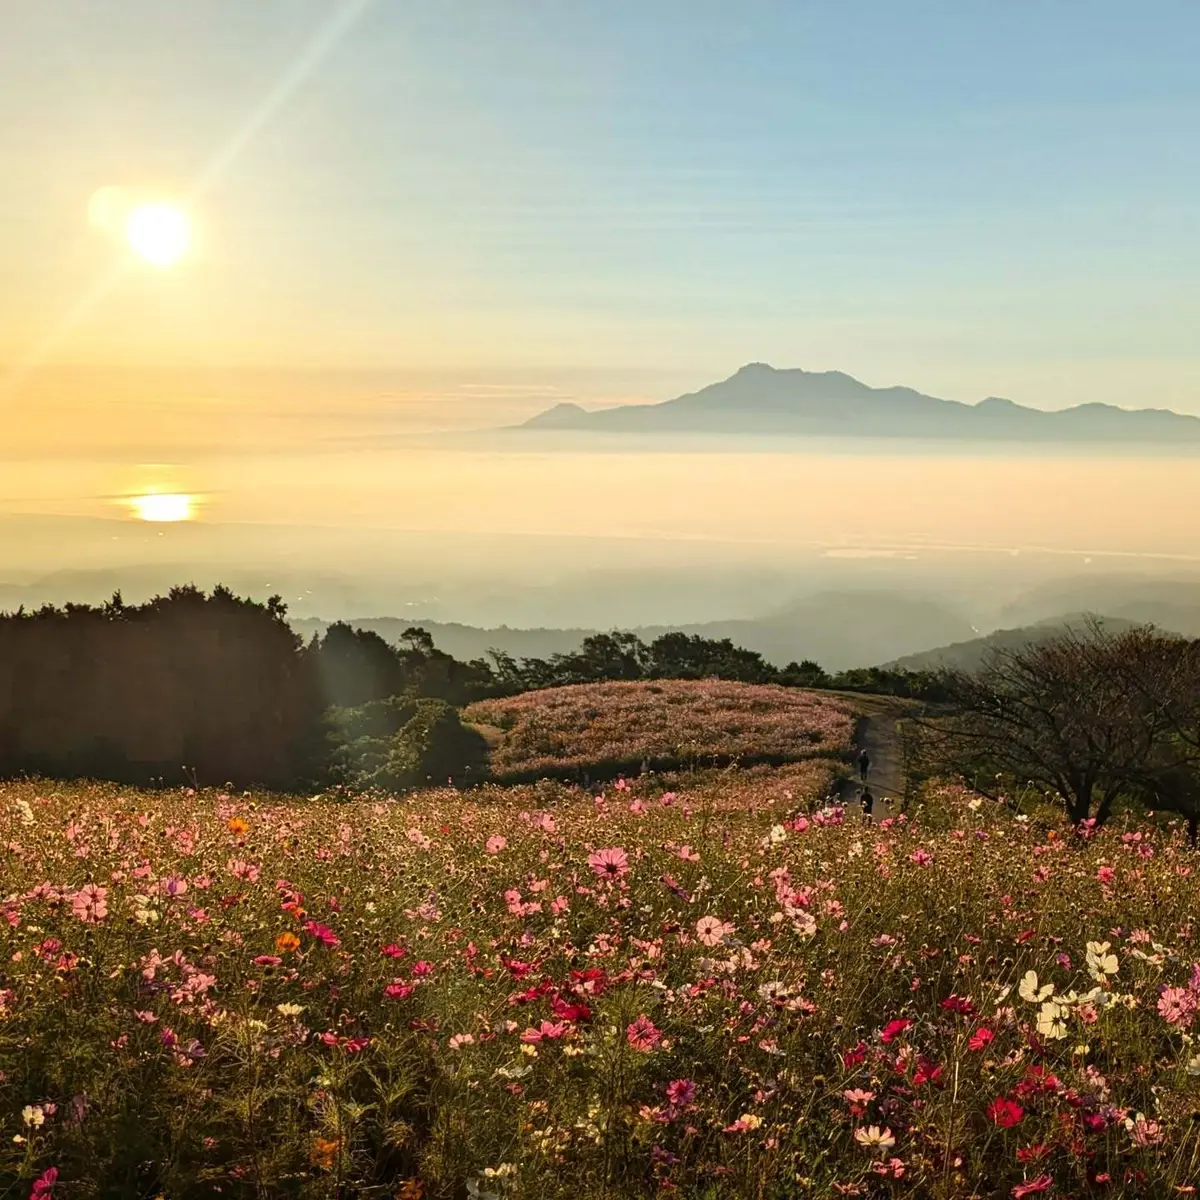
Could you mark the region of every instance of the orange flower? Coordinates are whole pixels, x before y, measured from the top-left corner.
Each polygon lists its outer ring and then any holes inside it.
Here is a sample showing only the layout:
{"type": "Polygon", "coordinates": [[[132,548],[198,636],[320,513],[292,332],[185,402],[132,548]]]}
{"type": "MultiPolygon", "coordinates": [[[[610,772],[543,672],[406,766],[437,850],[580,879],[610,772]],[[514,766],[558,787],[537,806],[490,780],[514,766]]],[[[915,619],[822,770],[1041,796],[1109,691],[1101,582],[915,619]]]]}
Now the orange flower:
{"type": "Polygon", "coordinates": [[[321,1169],[330,1170],[333,1166],[340,1148],[340,1141],[336,1139],[332,1140],[317,1136],[313,1140],[310,1150],[310,1160],[313,1165],[321,1169]]]}
{"type": "Polygon", "coordinates": [[[397,1193],[395,1200],[422,1200],[424,1189],[423,1183],[418,1178],[411,1178],[405,1181],[397,1193]]]}
{"type": "Polygon", "coordinates": [[[300,945],[300,940],[294,933],[288,932],[284,932],[277,936],[275,943],[277,951],[281,954],[291,953],[297,950],[300,945]]]}
{"type": "Polygon", "coordinates": [[[239,816],[236,816],[229,819],[227,823],[227,828],[236,836],[240,837],[245,835],[249,830],[249,824],[245,819],[239,816]]]}

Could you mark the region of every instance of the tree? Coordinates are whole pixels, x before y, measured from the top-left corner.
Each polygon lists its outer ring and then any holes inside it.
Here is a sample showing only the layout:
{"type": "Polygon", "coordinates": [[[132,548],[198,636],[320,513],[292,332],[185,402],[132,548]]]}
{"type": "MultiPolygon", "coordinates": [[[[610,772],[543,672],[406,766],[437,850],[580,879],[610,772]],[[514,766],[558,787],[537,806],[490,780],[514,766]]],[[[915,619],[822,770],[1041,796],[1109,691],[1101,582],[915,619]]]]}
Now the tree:
{"type": "Polygon", "coordinates": [[[1003,787],[1029,782],[1046,793],[1061,795],[1068,818],[1074,824],[1093,816],[1103,824],[1120,796],[1183,795],[1174,779],[1200,764],[1200,644],[1141,627],[1109,635],[1095,621],[1080,631],[1071,630],[1034,646],[998,651],[978,674],[948,672],[942,680],[955,715],[947,720],[922,723],[934,758],[989,795],[1003,787]]]}
{"type": "Polygon", "coordinates": [[[404,690],[405,674],[400,654],[377,633],[354,628],[344,622],[336,622],[327,629],[317,651],[316,659],[327,703],[334,706],[351,707],[399,694],[404,690]]]}
{"type": "Polygon", "coordinates": [[[62,777],[85,776],[138,783],[164,778],[294,787],[307,782],[320,772],[322,698],[312,656],[286,622],[286,607],[277,596],[263,604],[239,598],[220,586],[209,595],[189,585],[135,607],[116,597],[104,607],[77,605],[0,616],[0,774],[39,773],[62,777]]]}
{"type": "Polygon", "coordinates": [[[487,745],[481,734],[474,728],[463,725],[456,710],[444,701],[433,699],[417,700],[412,716],[390,741],[388,758],[370,782],[389,787],[410,787],[428,784],[457,783],[480,780],[486,775],[487,745]]]}

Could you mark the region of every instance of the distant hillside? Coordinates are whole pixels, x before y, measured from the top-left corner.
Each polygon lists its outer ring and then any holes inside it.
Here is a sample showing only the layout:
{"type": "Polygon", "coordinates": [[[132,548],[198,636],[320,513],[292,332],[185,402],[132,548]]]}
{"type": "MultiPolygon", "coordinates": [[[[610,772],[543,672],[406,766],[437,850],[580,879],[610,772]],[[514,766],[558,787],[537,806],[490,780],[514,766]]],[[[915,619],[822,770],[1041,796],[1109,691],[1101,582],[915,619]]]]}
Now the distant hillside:
{"type": "MultiPolygon", "coordinates": [[[[633,632],[648,641],[674,629],[708,638],[729,638],[737,645],[759,652],[770,662],[781,667],[790,661],[814,660],[830,671],[869,666],[895,657],[969,637],[974,631],[967,619],[953,609],[934,600],[898,592],[819,592],[760,618],[634,628],[633,632]]],[[[438,648],[464,660],[483,656],[494,648],[517,657],[540,657],[576,651],[585,637],[598,630],[482,628],[459,624],[392,618],[351,620],[355,627],[372,630],[394,644],[407,629],[419,624],[430,632],[438,648]]],[[[306,638],[323,631],[329,622],[298,619],[290,623],[306,638]]]]}
{"type": "MultiPolygon", "coordinates": [[[[685,626],[682,631],[710,638],[729,638],[736,644],[758,652],[775,665],[812,659],[831,672],[874,665],[889,659],[969,637],[975,632],[969,621],[956,610],[933,599],[898,592],[850,591],[819,593],[797,601],[779,611],[757,619],[721,621],[685,626]]],[[[638,631],[645,637],[657,636],[663,629],[638,631]]]]}
{"type": "MultiPolygon", "coordinates": [[[[987,635],[904,656],[886,664],[889,668],[914,671],[952,669],[972,672],[982,668],[993,653],[1004,650],[1017,650],[1049,640],[1069,629],[1084,629],[1089,618],[1083,614],[1074,614],[1034,625],[995,631],[987,635]]],[[[1105,630],[1115,634],[1133,626],[1139,622],[1112,617],[1100,618],[1105,630]]]]}
{"type": "Polygon", "coordinates": [[[1002,623],[1018,626],[1040,623],[1058,612],[1097,611],[1138,624],[1153,624],[1189,637],[1200,638],[1200,580],[1144,578],[1115,576],[1090,576],[1052,582],[1030,590],[1005,607],[999,615],[1002,623]]]}
{"type": "Polygon", "coordinates": [[[656,404],[629,405],[589,412],[574,404],[560,404],[528,420],[521,429],[593,432],[661,433],[784,434],[822,436],[949,438],[1043,442],[1194,442],[1200,445],[1200,419],[1160,409],[1127,410],[1095,402],[1053,412],[1027,408],[1004,398],[990,397],[975,405],[931,397],[906,387],[873,388],[841,372],[809,372],[798,369],[779,370],[758,362],[743,367],[730,378],[695,392],[656,404]]]}
{"type": "MultiPolygon", "coordinates": [[[[579,649],[585,637],[597,631],[586,629],[516,629],[505,626],[486,628],[457,623],[387,617],[352,619],[348,622],[357,629],[373,631],[390,643],[396,644],[407,630],[416,627],[424,628],[431,634],[437,647],[456,658],[467,661],[487,656],[490,650],[497,649],[516,658],[536,657],[543,658],[560,653],[571,653],[579,649]]],[[[317,618],[291,619],[291,626],[307,640],[314,634],[323,634],[331,622],[317,618]]]]}

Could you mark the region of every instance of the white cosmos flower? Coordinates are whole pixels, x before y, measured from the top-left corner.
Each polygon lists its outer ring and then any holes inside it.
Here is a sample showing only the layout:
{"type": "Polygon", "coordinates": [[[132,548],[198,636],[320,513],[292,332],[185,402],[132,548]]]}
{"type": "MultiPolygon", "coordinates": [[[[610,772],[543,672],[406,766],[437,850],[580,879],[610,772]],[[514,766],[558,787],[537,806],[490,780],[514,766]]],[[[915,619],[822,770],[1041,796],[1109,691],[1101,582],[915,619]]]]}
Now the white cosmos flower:
{"type": "Polygon", "coordinates": [[[1037,1032],[1048,1039],[1060,1040],[1066,1037],[1067,1029],[1064,1019],[1066,1011],[1062,1006],[1051,1001],[1042,1003],[1037,1021],[1037,1032]]]}
{"type": "Polygon", "coordinates": [[[1119,969],[1119,964],[1117,956],[1110,952],[1110,942],[1088,942],[1086,958],[1089,975],[1098,982],[1103,982],[1110,976],[1117,974],[1119,969]]]}
{"type": "Polygon", "coordinates": [[[895,1145],[895,1139],[889,1127],[881,1128],[875,1124],[869,1127],[857,1129],[854,1135],[859,1144],[869,1149],[882,1152],[892,1149],[895,1145]]]}
{"type": "Polygon", "coordinates": [[[1030,970],[1023,977],[1020,982],[1018,991],[1021,998],[1030,1003],[1041,1003],[1051,996],[1053,989],[1053,984],[1047,984],[1039,987],[1038,977],[1035,971],[1030,970]]]}

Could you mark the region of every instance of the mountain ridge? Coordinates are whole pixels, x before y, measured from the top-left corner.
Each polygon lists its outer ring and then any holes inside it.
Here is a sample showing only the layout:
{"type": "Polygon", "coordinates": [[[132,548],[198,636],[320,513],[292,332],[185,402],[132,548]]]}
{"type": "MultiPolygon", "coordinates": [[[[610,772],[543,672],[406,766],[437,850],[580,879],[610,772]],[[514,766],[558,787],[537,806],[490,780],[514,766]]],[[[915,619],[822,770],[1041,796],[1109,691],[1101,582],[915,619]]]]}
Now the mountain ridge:
{"type": "Polygon", "coordinates": [[[792,434],[820,436],[907,437],[1032,441],[1200,442],[1200,418],[1161,408],[1126,409],[1094,401],[1055,411],[1031,408],[1004,397],[990,396],[974,404],[930,396],[905,386],[874,388],[840,371],[812,372],[797,368],[778,369],[764,363],[749,363],[725,380],[665,401],[589,410],[570,402],[558,403],[515,428],[532,431],[649,433],[792,434]]]}

